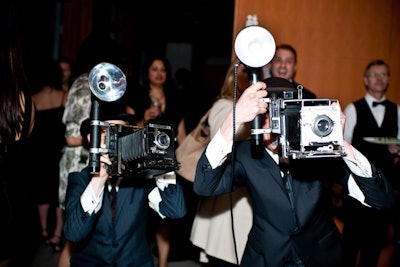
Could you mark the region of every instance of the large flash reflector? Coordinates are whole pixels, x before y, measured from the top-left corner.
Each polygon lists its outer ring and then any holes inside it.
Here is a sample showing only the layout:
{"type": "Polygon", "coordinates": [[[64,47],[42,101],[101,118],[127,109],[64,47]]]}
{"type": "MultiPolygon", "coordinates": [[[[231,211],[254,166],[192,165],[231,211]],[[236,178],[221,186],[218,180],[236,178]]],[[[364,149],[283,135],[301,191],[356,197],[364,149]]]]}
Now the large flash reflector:
{"type": "Polygon", "coordinates": [[[237,35],[234,46],[236,54],[240,61],[244,64],[249,67],[258,68],[263,66],[267,64],[271,61],[274,56],[276,48],[275,41],[272,35],[269,31],[262,27],[257,25],[252,25],[254,26],[249,26],[241,30],[237,35]]]}
{"type": "Polygon", "coordinates": [[[125,92],[126,88],[126,78],[123,72],[116,66],[110,63],[103,62],[97,65],[90,71],[89,76],[89,85],[93,94],[101,100],[108,102],[112,102],[120,99],[125,92]]]}

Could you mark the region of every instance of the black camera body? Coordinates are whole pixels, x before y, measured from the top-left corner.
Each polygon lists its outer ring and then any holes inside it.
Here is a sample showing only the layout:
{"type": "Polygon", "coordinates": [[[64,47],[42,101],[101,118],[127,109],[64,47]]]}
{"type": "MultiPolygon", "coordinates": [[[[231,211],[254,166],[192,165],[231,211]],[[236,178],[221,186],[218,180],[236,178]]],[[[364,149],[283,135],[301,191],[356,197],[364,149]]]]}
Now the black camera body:
{"type": "Polygon", "coordinates": [[[340,106],[332,104],[339,101],[332,99],[293,99],[293,92],[283,92],[283,98],[275,98],[277,97],[268,98],[270,121],[271,132],[279,135],[278,140],[281,151],[281,157],[290,158],[340,157],[345,155],[343,143],[343,136],[340,118],[340,106]]]}
{"type": "Polygon", "coordinates": [[[106,132],[106,141],[105,139],[106,149],[102,151],[108,154],[112,163],[108,168],[108,172],[110,176],[118,176],[124,178],[138,177],[141,178],[151,178],[168,172],[177,170],[180,167],[175,155],[175,138],[172,124],[155,122],[146,122],[143,127],[104,123],[103,127],[106,132]]]}

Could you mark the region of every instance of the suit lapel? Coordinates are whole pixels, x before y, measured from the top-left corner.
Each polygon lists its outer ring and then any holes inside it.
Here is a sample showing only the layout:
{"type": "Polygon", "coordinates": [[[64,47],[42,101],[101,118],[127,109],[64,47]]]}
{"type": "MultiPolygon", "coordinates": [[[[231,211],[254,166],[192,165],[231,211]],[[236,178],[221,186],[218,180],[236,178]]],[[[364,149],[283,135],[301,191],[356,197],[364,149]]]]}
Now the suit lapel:
{"type": "Polygon", "coordinates": [[[292,176],[292,186],[294,202],[296,204],[297,201],[300,194],[300,192],[299,192],[302,186],[302,184],[299,180],[295,179],[292,176]]]}
{"type": "MultiPolygon", "coordinates": [[[[266,163],[267,161],[268,168],[265,169],[271,174],[271,175],[275,181],[284,192],[286,193],[286,189],[283,181],[280,169],[276,162],[272,157],[271,155],[265,157],[266,163]]],[[[268,154],[267,152],[266,154],[268,154]]]]}

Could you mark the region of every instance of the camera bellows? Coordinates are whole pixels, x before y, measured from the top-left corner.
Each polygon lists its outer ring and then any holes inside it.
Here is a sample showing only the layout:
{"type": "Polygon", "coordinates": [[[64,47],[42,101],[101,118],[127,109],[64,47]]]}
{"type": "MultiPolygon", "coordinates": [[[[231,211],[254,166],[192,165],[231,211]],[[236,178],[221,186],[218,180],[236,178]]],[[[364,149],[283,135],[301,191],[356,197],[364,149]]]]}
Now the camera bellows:
{"type": "Polygon", "coordinates": [[[109,137],[106,145],[109,156],[112,163],[109,173],[112,176],[119,176],[125,178],[139,177],[150,178],[172,171],[179,169],[179,164],[176,158],[174,143],[175,138],[172,124],[164,123],[155,123],[145,123],[143,128],[126,125],[109,125],[107,136],[109,137]]]}
{"type": "Polygon", "coordinates": [[[122,158],[127,161],[132,161],[147,156],[146,154],[145,135],[144,131],[138,131],[136,132],[135,132],[130,135],[122,137],[121,140],[122,147],[129,148],[122,151],[122,158]]]}

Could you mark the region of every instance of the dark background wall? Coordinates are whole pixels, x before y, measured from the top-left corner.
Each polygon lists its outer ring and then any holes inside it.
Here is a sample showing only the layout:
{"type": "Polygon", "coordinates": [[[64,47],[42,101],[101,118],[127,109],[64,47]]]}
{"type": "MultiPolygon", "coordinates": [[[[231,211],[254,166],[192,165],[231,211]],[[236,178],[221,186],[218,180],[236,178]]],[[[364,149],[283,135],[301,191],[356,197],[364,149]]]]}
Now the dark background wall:
{"type": "Polygon", "coordinates": [[[23,0],[3,1],[0,13],[1,29],[16,32],[32,65],[43,56],[59,57],[64,55],[75,59],[80,44],[93,31],[104,31],[119,45],[124,57],[123,69],[130,75],[140,75],[140,68],[145,56],[154,51],[162,51],[169,55],[175,69],[181,66],[189,67],[193,72],[193,78],[200,91],[212,95],[219,90],[228,64],[233,55],[232,42],[238,31],[244,27],[247,15],[254,14],[258,16],[259,24],[269,29],[278,43],[286,42],[296,46],[299,59],[297,78],[320,97],[336,97],[340,99],[343,106],[364,95],[365,91],[362,81],[362,73],[365,66],[371,59],[382,58],[392,66],[391,83],[388,94],[389,98],[398,102],[400,98],[400,91],[396,89],[400,83],[399,69],[400,33],[400,5],[398,0],[353,0],[349,1],[285,0],[157,0],[140,2],[129,0],[43,0],[37,1],[23,0]]]}
{"type": "Polygon", "coordinates": [[[35,67],[36,63],[44,57],[50,57],[57,59],[62,56],[70,57],[75,61],[80,44],[92,32],[101,32],[105,33],[118,44],[122,56],[121,67],[128,75],[139,75],[141,66],[145,57],[152,53],[163,53],[167,55],[172,64],[174,70],[180,67],[192,69],[194,81],[207,92],[212,91],[218,91],[231,57],[234,0],[157,0],[140,2],[128,0],[44,0],[37,1],[21,0],[7,1],[2,18],[2,29],[11,32],[15,32],[24,48],[31,69],[35,67]]]}

